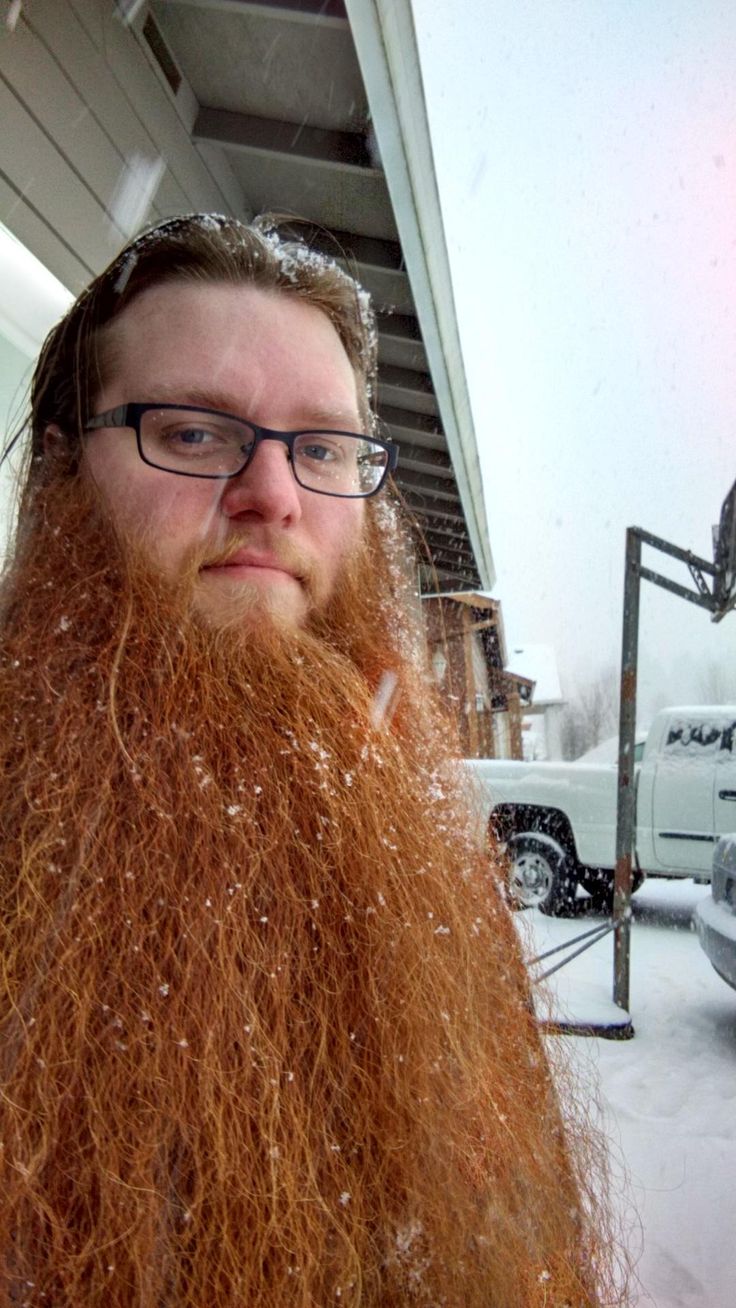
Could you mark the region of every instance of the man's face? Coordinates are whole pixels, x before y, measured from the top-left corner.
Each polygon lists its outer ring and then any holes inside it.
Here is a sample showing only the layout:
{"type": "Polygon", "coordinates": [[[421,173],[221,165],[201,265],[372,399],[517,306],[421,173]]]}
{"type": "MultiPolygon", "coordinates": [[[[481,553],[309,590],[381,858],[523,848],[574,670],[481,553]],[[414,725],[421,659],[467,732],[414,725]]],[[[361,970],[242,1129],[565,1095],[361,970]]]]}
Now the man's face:
{"type": "MultiPolygon", "coordinates": [[[[263,441],[246,471],[227,481],[178,476],[146,465],[139,456],[133,431],[105,428],[87,436],[83,468],[102,491],[123,537],[140,543],[154,566],[173,580],[179,577],[188,561],[199,554],[205,562],[197,569],[193,606],[213,626],[265,614],[286,627],[303,624],[311,607],[321,608],[329,600],[342,569],[361,539],[364,511],[362,500],[328,497],[299,487],[293,476],[285,444],[263,441]],[[240,547],[232,565],[215,566],[236,543],[240,547]]],[[[221,410],[280,431],[318,427],[361,431],[355,376],[337,333],[323,312],[293,297],[248,286],[198,285],[182,282],[157,286],[139,296],[108,329],[103,342],[106,382],[94,405],[96,414],[131,401],[191,404],[221,410]]]]}

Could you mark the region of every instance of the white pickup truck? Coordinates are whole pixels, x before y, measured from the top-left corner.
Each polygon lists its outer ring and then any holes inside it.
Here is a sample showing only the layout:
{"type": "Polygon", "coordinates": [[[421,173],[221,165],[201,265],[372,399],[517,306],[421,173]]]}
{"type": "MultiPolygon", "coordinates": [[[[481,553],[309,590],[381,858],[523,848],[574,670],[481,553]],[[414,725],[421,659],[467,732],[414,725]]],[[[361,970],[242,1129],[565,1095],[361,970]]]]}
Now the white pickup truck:
{"type": "MultiPolygon", "coordinates": [[[[510,858],[510,890],[515,900],[524,905],[536,905],[549,914],[563,916],[572,909],[578,883],[605,908],[612,903],[616,835],[617,771],[616,763],[557,763],[475,759],[467,762],[479,781],[483,821],[506,848],[510,858]]],[[[709,882],[714,848],[720,835],[736,829],[736,705],[709,707],[679,707],[662,710],[655,718],[644,743],[637,744],[635,759],[636,791],[635,889],[645,876],[689,877],[709,882]]]]}

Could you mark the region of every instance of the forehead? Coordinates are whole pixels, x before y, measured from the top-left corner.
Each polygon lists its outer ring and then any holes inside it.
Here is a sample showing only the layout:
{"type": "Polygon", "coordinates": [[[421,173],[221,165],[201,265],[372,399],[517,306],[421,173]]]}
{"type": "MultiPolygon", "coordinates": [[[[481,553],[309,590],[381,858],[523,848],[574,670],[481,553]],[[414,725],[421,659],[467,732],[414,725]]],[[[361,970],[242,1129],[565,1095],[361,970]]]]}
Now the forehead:
{"type": "Polygon", "coordinates": [[[166,283],[143,292],[104,330],[101,339],[102,388],[106,403],[180,398],[183,402],[188,395],[216,395],[228,400],[236,411],[246,407],[250,417],[259,418],[255,409],[267,407],[271,425],[276,425],[279,413],[302,408],[355,419],[360,408],[355,375],[340,338],[328,317],[321,310],[291,294],[248,286],[183,282],[166,283]]]}

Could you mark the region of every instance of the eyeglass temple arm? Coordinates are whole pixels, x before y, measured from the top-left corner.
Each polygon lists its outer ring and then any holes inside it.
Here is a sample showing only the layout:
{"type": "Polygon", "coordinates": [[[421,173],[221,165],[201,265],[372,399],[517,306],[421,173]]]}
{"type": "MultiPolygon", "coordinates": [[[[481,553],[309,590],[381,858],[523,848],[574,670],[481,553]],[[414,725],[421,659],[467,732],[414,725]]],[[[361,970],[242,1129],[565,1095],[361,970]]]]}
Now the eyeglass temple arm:
{"type": "Polygon", "coordinates": [[[128,411],[130,406],[126,404],[122,404],[88,421],[85,425],[85,431],[102,428],[111,427],[124,427],[128,425],[128,411]]]}

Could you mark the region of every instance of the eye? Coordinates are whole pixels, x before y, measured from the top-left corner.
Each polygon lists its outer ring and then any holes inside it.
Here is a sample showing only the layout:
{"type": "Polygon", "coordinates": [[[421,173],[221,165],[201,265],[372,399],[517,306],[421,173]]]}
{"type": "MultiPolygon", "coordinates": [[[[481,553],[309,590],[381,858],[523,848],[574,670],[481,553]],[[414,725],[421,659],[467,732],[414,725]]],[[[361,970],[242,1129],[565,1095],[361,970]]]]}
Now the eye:
{"type": "Polygon", "coordinates": [[[334,451],[323,445],[314,444],[304,447],[300,450],[300,454],[304,457],[317,461],[324,462],[332,460],[335,456],[334,451]]]}
{"type": "Polygon", "coordinates": [[[254,440],[254,432],[250,426],[225,414],[194,409],[163,407],[159,409],[146,409],[142,417],[140,431],[141,451],[145,460],[160,468],[174,471],[187,470],[194,475],[230,475],[247,462],[254,440]]]}
{"type": "Polygon", "coordinates": [[[200,446],[214,442],[221,441],[222,437],[218,432],[201,427],[177,428],[165,434],[166,438],[170,443],[188,446],[200,446]]]}
{"type": "Polygon", "coordinates": [[[334,441],[329,441],[317,438],[312,438],[299,444],[297,452],[299,457],[313,462],[328,463],[339,461],[345,458],[345,450],[342,443],[334,441]]]}

